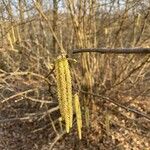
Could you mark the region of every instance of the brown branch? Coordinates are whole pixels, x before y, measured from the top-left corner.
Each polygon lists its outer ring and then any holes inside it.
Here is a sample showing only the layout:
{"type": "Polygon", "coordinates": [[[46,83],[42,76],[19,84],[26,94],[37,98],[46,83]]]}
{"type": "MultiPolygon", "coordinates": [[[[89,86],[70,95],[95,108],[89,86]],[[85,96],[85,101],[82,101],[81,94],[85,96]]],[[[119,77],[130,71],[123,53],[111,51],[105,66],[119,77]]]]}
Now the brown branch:
{"type": "Polygon", "coordinates": [[[8,101],[13,99],[19,96],[21,96],[28,93],[32,92],[37,89],[35,88],[36,89],[31,89],[21,92],[20,92],[11,96],[0,101],[0,105],[1,104],[8,101]]]}
{"type": "Polygon", "coordinates": [[[114,49],[110,48],[84,48],[82,49],[73,49],[73,53],[72,51],[73,54],[79,53],[90,52],[95,52],[105,54],[103,53],[107,53],[122,54],[150,54],[150,48],[112,48],[114,49]]]}
{"type": "Polygon", "coordinates": [[[150,120],[150,116],[149,116],[146,114],[142,112],[141,112],[138,110],[125,106],[124,105],[119,103],[115,100],[111,98],[96,94],[89,92],[85,92],[87,91],[80,90],[80,92],[85,94],[92,95],[92,96],[102,98],[102,99],[110,102],[121,108],[122,108],[133,113],[135,113],[143,117],[145,117],[149,122],[150,120]]]}
{"type": "MultiPolygon", "coordinates": [[[[43,80],[50,84],[50,82],[47,78],[42,75],[32,72],[12,72],[8,73],[4,73],[0,74],[0,78],[5,78],[5,79],[11,76],[22,76],[27,75],[28,76],[29,75],[34,76],[43,80]]],[[[52,69],[52,71],[53,71],[53,70],[52,69]]],[[[51,73],[52,73],[52,72],[51,71],[51,73]]]]}
{"type": "Polygon", "coordinates": [[[147,61],[142,62],[139,66],[131,70],[126,77],[122,79],[119,83],[114,84],[111,88],[111,89],[116,87],[117,86],[121,84],[125,81],[130,77],[132,77],[130,76],[142,67],[148,62],[149,58],[148,56],[146,60],[147,61]]]}
{"type": "Polygon", "coordinates": [[[63,131],[62,133],[56,136],[56,137],[51,144],[49,150],[52,150],[55,145],[57,142],[57,141],[61,139],[62,137],[66,132],[67,131],[63,131]]]}
{"type": "Polygon", "coordinates": [[[46,115],[50,113],[52,113],[59,110],[59,107],[57,106],[55,107],[50,109],[46,111],[44,111],[33,113],[27,114],[23,117],[12,118],[8,118],[0,120],[0,124],[3,123],[11,122],[18,121],[24,121],[36,118],[37,117],[42,115],[46,115]]]}

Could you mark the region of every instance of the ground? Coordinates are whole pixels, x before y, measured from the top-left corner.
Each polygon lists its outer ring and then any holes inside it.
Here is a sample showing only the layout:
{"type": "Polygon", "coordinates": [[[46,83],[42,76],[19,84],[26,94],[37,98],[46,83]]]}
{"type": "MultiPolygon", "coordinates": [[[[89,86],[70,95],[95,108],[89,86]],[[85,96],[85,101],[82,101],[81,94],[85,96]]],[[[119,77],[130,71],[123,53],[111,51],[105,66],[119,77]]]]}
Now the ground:
{"type": "MultiPolygon", "coordinates": [[[[142,116],[136,114],[125,110],[116,106],[109,102],[105,102],[101,101],[97,103],[93,102],[90,113],[90,126],[86,128],[83,120],[84,126],[82,132],[82,140],[79,140],[77,134],[76,125],[75,123],[73,128],[69,134],[62,134],[62,137],[57,136],[50,124],[50,119],[46,116],[42,117],[26,118],[18,119],[22,117],[20,116],[25,116],[26,112],[35,113],[38,106],[31,106],[31,104],[22,102],[13,105],[13,103],[4,108],[1,108],[0,119],[0,150],[49,150],[54,141],[53,150],[61,150],[66,149],[71,150],[77,150],[81,149],[88,150],[99,150],[97,149],[106,150],[149,150],[150,144],[150,121],[142,116]]],[[[149,115],[150,111],[149,97],[139,97],[130,105],[145,113],[149,115]]],[[[124,102],[128,102],[130,97],[124,97],[124,102]]]]}

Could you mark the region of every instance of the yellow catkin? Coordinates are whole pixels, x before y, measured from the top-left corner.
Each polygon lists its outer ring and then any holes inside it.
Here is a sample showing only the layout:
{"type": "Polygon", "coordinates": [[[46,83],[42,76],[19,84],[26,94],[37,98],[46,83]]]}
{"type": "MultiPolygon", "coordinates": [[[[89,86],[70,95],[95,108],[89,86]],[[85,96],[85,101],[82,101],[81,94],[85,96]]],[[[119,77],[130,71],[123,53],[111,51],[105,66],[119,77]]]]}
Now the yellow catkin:
{"type": "Polygon", "coordinates": [[[137,18],[136,25],[139,26],[140,26],[141,15],[139,13],[137,18]]]}
{"type": "Polygon", "coordinates": [[[61,83],[62,91],[61,90],[62,94],[62,101],[63,113],[65,114],[63,114],[65,118],[66,128],[67,134],[69,132],[70,126],[70,118],[68,106],[70,105],[68,105],[67,94],[67,85],[65,72],[64,61],[66,60],[62,59],[59,63],[60,73],[61,71],[60,79],[61,77],[61,81],[62,85],[61,83]]]}
{"type": "Polygon", "coordinates": [[[17,36],[19,44],[21,41],[20,32],[19,31],[19,27],[17,27],[17,36]]]}
{"type": "Polygon", "coordinates": [[[108,33],[108,28],[103,29],[105,30],[105,35],[109,34],[108,33]]]}
{"type": "Polygon", "coordinates": [[[71,81],[71,77],[68,76],[68,72],[69,73],[67,69],[69,69],[67,65],[67,64],[66,60],[67,61],[66,57],[62,56],[61,57],[57,59],[55,63],[56,71],[57,88],[58,97],[59,101],[60,112],[62,116],[62,117],[65,121],[66,127],[66,132],[68,133],[70,129],[70,123],[71,125],[70,120],[71,117],[70,112],[70,104],[69,100],[70,96],[69,90],[70,92],[70,87],[69,87],[71,83],[69,83],[69,77],[71,81]]]}
{"type": "Polygon", "coordinates": [[[74,97],[74,102],[76,117],[77,121],[77,125],[79,138],[80,140],[82,137],[81,131],[82,125],[82,119],[80,105],[78,94],[75,94],[74,97]]]}
{"type": "Polygon", "coordinates": [[[107,111],[105,115],[105,120],[106,132],[108,136],[110,133],[110,115],[107,111]]]}
{"type": "Polygon", "coordinates": [[[59,104],[59,107],[62,118],[63,121],[64,119],[63,111],[62,107],[63,109],[62,104],[62,97],[61,86],[60,73],[61,75],[59,68],[59,64],[57,60],[55,63],[56,80],[57,80],[56,84],[57,82],[57,92],[59,104]]]}
{"type": "Polygon", "coordinates": [[[89,114],[89,110],[88,106],[85,106],[85,118],[86,126],[89,127],[89,117],[90,119],[89,114]]]}
{"type": "Polygon", "coordinates": [[[12,25],[11,29],[12,33],[13,43],[17,42],[16,41],[15,33],[14,28],[12,25]]]}
{"type": "Polygon", "coordinates": [[[9,32],[7,35],[7,38],[12,49],[14,49],[13,43],[11,37],[10,33],[9,32]]]}
{"type": "Polygon", "coordinates": [[[70,122],[70,127],[72,127],[73,117],[73,109],[72,104],[73,106],[72,101],[72,86],[71,79],[71,75],[69,67],[69,64],[67,59],[64,60],[64,64],[65,72],[66,80],[67,88],[66,86],[67,90],[67,93],[68,107],[70,122]]]}

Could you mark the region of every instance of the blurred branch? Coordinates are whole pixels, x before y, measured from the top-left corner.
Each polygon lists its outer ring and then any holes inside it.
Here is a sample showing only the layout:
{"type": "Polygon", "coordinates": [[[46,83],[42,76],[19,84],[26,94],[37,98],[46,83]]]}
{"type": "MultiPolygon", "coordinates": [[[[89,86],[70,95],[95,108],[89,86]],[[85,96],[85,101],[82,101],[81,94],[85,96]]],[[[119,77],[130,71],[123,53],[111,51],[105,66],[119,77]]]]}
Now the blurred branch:
{"type": "Polygon", "coordinates": [[[107,97],[106,97],[102,95],[95,94],[91,92],[87,92],[82,90],[80,90],[80,92],[85,94],[92,95],[92,96],[102,98],[102,99],[110,102],[116,105],[117,106],[122,108],[126,110],[137,114],[146,118],[146,120],[147,118],[149,122],[150,120],[150,116],[149,116],[146,114],[142,112],[141,112],[138,110],[125,106],[124,105],[119,103],[115,100],[111,98],[107,97]]]}
{"type": "Polygon", "coordinates": [[[149,58],[149,56],[145,59],[147,60],[145,60],[138,66],[137,67],[132,69],[125,78],[124,78],[119,82],[113,85],[111,88],[114,88],[122,83],[126,80],[134,73],[142,67],[148,62],[149,58]]]}
{"type": "Polygon", "coordinates": [[[47,23],[50,30],[54,39],[55,39],[57,44],[58,44],[58,46],[60,49],[61,53],[65,53],[65,51],[62,45],[61,45],[59,40],[55,32],[52,27],[52,25],[45,14],[44,13],[41,8],[40,4],[39,3],[34,1],[35,7],[39,13],[46,22],[47,23]]]}
{"type": "Polygon", "coordinates": [[[107,53],[122,54],[149,54],[150,52],[150,48],[86,48],[84,49],[73,49],[73,54],[79,53],[90,52],[95,52],[105,54],[103,53],[107,53]]]}
{"type": "Polygon", "coordinates": [[[56,136],[52,143],[51,144],[49,150],[52,150],[54,146],[57,142],[57,141],[61,139],[66,132],[67,131],[63,131],[63,132],[56,136]]]}
{"type": "Polygon", "coordinates": [[[15,94],[9,97],[2,100],[1,100],[0,104],[8,101],[19,96],[21,96],[28,93],[32,92],[36,90],[36,87],[35,89],[31,89],[21,92],[15,94]]]}
{"type": "Polygon", "coordinates": [[[36,99],[25,95],[25,99],[26,98],[32,101],[42,103],[42,104],[44,103],[51,104],[55,102],[43,99],[36,99]]]}
{"type": "Polygon", "coordinates": [[[47,115],[48,114],[59,110],[59,109],[58,105],[57,107],[51,108],[49,110],[40,112],[33,113],[27,114],[27,115],[23,117],[11,118],[0,120],[0,123],[4,123],[18,121],[23,121],[33,119],[41,115],[47,115]]]}
{"type": "Polygon", "coordinates": [[[45,77],[39,74],[38,74],[31,72],[13,72],[9,73],[4,73],[0,74],[0,78],[6,78],[10,76],[18,76],[29,75],[34,76],[38,78],[42,78],[41,79],[46,81],[46,82],[50,84],[50,81],[45,77]]]}

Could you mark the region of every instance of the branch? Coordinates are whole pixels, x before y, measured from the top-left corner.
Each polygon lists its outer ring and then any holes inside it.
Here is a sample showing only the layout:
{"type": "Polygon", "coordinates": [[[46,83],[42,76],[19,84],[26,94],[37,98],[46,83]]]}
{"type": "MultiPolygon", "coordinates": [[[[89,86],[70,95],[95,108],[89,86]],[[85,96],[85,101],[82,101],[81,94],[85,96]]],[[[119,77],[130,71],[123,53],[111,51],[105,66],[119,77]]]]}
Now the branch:
{"type": "Polygon", "coordinates": [[[150,48],[85,48],[81,49],[73,49],[73,54],[79,53],[90,52],[96,52],[104,54],[104,53],[108,53],[121,54],[150,54],[150,48]]]}
{"type": "Polygon", "coordinates": [[[102,99],[110,102],[121,108],[125,109],[126,111],[130,111],[131,112],[139,115],[146,118],[149,122],[150,120],[150,116],[149,116],[146,114],[142,112],[141,112],[138,110],[125,106],[124,105],[119,103],[115,100],[111,98],[111,99],[108,97],[107,97],[100,95],[89,92],[88,92],[81,90],[80,91],[81,93],[91,95],[95,97],[97,97],[102,98],[102,99]]]}
{"type": "MultiPolygon", "coordinates": [[[[29,75],[34,76],[38,78],[42,78],[41,79],[46,81],[46,82],[50,84],[50,82],[47,78],[48,76],[45,77],[39,74],[37,74],[33,72],[11,72],[9,73],[2,73],[0,74],[0,78],[5,78],[5,79],[10,76],[20,76],[29,75]]],[[[52,73],[51,71],[50,73],[52,73]]],[[[52,69],[52,71],[53,71],[53,70],[52,69]]]]}
{"type": "Polygon", "coordinates": [[[57,142],[57,141],[61,139],[62,137],[66,132],[64,130],[61,134],[57,135],[53,142],[51,144],[49,150],[52,150],[54,146],[57,142]]]}
{"type": "Polygon", "coordinates": [[[22,121],[29,120],[36,117],[43,115],[48,115],[46,114],[52,113],[59,110],[59,107],[57,106],[53,108],[48,109],[50,110],[44,111],[33,113],[27,114],[23,117],[12,118],[8,118],[0,120],[0,124],[10,122],[18,121],[18,120],[22,121]]]}
{"type": "Polygon", "coordinates": [[[13,99],[19,96],[21,96],[28,93],[32,92],[37,89],[35,88],[36,89],[31,89],[21,92],[20,92],[9,97],[1,100],[0,103],[1,104],[8,101],[13,99]]]}

